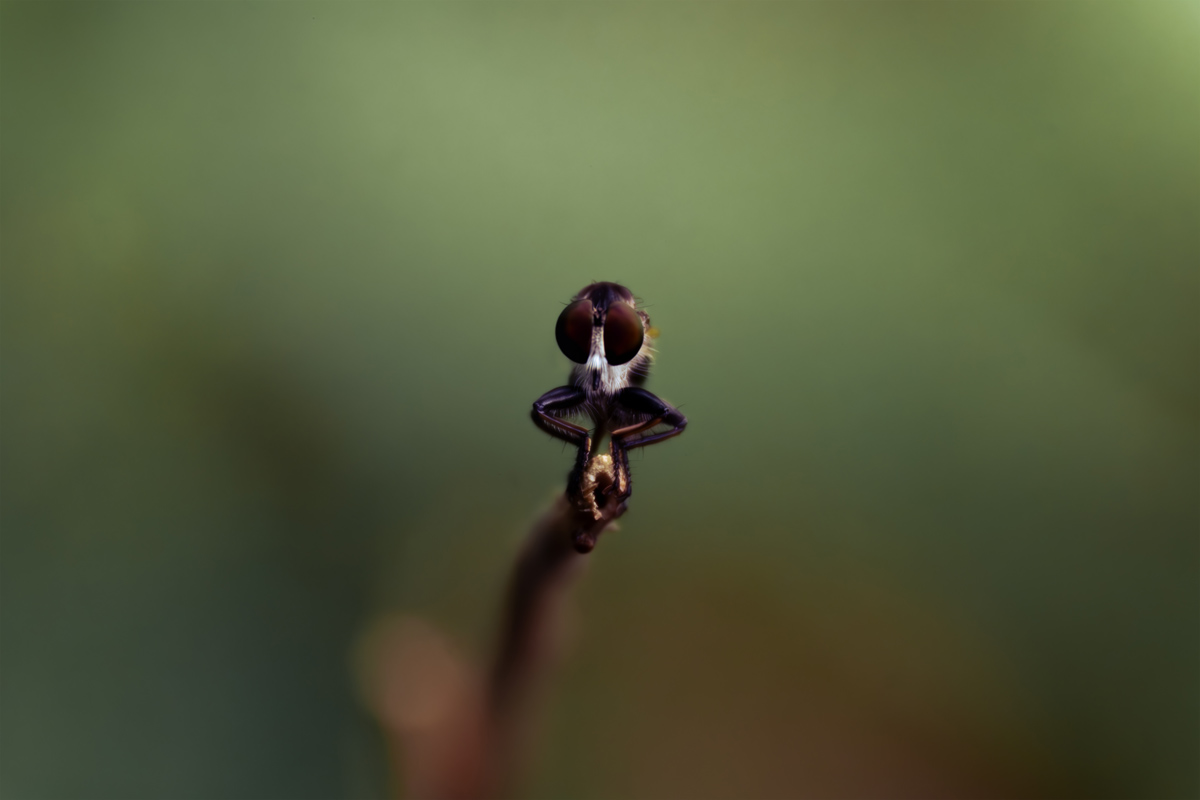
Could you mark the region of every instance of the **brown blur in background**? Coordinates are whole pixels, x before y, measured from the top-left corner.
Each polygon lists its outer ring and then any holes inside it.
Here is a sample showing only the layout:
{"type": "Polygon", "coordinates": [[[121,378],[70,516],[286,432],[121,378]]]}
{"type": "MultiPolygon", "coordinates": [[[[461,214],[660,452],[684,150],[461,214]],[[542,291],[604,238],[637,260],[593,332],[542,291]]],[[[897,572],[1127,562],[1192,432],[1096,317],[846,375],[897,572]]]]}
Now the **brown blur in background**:
{"type": "Polygon", "coordinates": [[[645,300],[662,337],[650,388],[685,410],[688,433],[637,458],[631,511],[593,555],[527,787],[532,798],[1195,797],[1200,793],[1200,372],[1200,7],[1194,2],[799,2],[725,3],[5,2],[0,7],[0,447],[0,791],[4,798],[370,798],[389,792],[381,735],[354,687],[352,653],[371,620],[400,611],[429,620],[476,660],[487,653],[507,567],[527,525],[561,486],[572,457],[528,422],[529,402],[567,377],[551,331],[562,303],[591,279],[620,280],[645,300]]]}

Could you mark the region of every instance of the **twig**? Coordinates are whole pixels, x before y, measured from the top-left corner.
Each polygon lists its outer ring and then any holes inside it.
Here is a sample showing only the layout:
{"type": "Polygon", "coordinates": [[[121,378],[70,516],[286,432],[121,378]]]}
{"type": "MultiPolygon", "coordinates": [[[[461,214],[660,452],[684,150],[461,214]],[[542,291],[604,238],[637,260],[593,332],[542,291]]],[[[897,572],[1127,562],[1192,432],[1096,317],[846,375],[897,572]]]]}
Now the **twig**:
{"type": "Polygon", "coordinates": [[[393,761],[402,766],[407,796],[424,800],[480,800],[509,794],[521,768],[539,691],[558,656],[565,600],[600,535],[625,512],[625,504],[612,501],[605,492],[614,481],[611,459],[606,455],[594,458],[585,473],[585,504],[580,508],[561,496],[533,527],[516,562],[508,588],[494,662],[486,678],[467,667],[438,633],[421,622],[403,621],[375,636],[367,661],[373,666],[368,677],[371,704],[388,734],[393,761]]]}
{"type": "Polygon", "coordinates": [[[611,458],[600,456],[592,460],[585,474],[584,487],[588,506],[579,509],[562,496],[534,526],[512,574],[499,645],[493,667],[488,695],[491,727],[497,757],[499,786],[507,786],[513,778],[512,771],[520,762],[523,727],[537,702],[536,690],[556,660],[567,593],[586,563],[586,554],[592,550],[600,534],[625,512],[624,503],[611,502],[604,492],[614,481],[611,458]]]}

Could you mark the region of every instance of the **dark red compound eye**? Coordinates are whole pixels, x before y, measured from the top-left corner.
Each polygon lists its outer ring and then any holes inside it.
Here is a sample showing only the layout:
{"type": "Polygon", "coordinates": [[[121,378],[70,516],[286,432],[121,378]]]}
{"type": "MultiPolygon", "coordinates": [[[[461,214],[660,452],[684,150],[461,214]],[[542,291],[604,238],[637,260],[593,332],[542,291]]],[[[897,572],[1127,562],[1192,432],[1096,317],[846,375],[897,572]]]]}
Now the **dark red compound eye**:
{"type": "Polygon", "coordinates": [[[593,323],[593,306],[590,300],[585,299],[576,301],[567,306],[560,315],[556,324],[556,338],[559,348],[570,360],[581,364],[586,363],[590,352],[593,323]]]}
{"type": "Polygon", "coordinates": [[[640,350],[644,339],[644,329],[641,319],[632,307],[622,302],[614,302],[607,308],[604,330],[604,342],[607,361],[614,366],[624,364],[632,360],[640,350]]]}

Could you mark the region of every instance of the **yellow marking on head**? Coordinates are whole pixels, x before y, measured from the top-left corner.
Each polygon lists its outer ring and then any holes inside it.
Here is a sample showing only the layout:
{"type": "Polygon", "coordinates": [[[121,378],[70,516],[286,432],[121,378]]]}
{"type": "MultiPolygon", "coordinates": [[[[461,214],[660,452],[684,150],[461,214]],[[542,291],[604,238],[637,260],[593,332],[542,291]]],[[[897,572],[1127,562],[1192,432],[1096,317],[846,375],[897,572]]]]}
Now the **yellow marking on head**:
{"type": "Polygon", "coordinates": [[[649,338],[658,338],[660,334],[660,330],[656,327],[652,326],[647,328],[645,332],[649,338]]]}

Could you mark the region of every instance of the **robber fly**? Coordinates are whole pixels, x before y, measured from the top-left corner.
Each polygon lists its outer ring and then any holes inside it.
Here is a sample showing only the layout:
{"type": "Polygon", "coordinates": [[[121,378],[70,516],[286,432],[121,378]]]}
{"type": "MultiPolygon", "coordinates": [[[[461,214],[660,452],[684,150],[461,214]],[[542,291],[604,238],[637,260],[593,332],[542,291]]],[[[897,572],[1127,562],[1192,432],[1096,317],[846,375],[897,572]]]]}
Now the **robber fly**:
{"type": "Polygon", "coordinates": [[[603,437],[608,434],[614,481],[607,489],[611,499],[623,504],[631,494],[628,450],[664,441],[683,432],[688,421],[678,410],[643,388],[652,359],[654,333],[647,313],[637,308],[635,298],[625,286],[610,282],[598,282],[584,287],[558,317],[555,333],[559,348],[574,364],[569,384],[547,392],[533,403],[531,417],[536,426],[555,437],[576,446],[576,462],[568,480],[567,494],[578,507],[596,509],[594,498],[585,497],[584,477],[603,437]],[[570,417],[588,416],[595,427],[591,430],[566,420],[570,417]]]}

